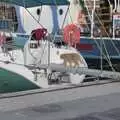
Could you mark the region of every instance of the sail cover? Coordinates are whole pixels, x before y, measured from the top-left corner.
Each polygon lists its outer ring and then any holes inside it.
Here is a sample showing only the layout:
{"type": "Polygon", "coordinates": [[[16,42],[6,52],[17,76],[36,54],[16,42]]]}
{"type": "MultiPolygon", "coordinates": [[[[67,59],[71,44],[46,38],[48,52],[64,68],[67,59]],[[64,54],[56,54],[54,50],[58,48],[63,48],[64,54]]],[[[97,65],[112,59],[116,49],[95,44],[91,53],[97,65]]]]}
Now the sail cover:
{"type": "Polygon", "coordinates": [[[10,4],[14,4],[20,6],[27,7],[25,8],[29,7],[33,7],[43,5],[68,5],[69,4],[68,0],[0,0],[0,2],[2,2],[10,4]]]}

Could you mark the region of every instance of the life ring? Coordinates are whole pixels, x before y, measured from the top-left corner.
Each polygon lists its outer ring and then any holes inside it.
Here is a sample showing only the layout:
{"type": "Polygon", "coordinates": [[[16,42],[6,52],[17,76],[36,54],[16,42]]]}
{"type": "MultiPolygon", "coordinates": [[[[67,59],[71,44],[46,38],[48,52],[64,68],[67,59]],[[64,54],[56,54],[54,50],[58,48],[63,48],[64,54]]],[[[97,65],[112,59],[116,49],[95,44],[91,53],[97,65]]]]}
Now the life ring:
{"type": "Polygon", "coordinates": [[[63,31],[64,42],[70,45],[71,46],[75,45],[79,43],[80,43],[80,29],[74,24],[69,24],[66,26],[65,27],[63,31]]]}

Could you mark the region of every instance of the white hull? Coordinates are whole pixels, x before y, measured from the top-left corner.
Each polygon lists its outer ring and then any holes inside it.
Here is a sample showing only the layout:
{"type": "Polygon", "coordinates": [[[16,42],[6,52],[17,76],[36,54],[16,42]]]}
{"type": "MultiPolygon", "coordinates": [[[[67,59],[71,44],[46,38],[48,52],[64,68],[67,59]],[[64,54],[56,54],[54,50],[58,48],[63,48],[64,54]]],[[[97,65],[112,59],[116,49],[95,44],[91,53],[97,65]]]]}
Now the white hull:
{"type": "MultiPolygon", "coordinates": [[[[1,50],[0,57],[0,68],[4,69],[11,72],[23,77],[30,82],[34,84],[40,88],[46,88],[58,86],[60,85],[77,84],[81,83],[84,80],[85,76],[86,75],[81,75],[75,74],[77,75],[72,74],[68,74],[68,78],[66,78],[65,83],[55,84],[51,82],[49,85],[48,74],[52,74],[52,71],[47,71],[47,73],[46,75],[46,71],[42,70],[34,69],[30,69],[23,65],[31,66],[36,67],[34,66],[38,66],[41,64],[58,64],[58,66],[63,64],[69,66],[73,65],[74,66],[75,61],[66,61],[63,59],[61,59],[61,55],[64,55],[69,54],[67,55],[75,54],[79,55],[82,62],[79,65],[79,67],[87,67],[87,65],[85,61],[81,55],[73,48],[71,47],[65,48],[65,46],[64,46],[60,48],[55,47],[55,45],[51,43],[50,44],[50,48],[47,47],[49,43],[48,41],[41,41],[40,43],[40,47],[39,47],[36,49],[30,48],[30,46],[31,42],[28,41],[25,46],[24,51],[24,52],[21,50],[15,50],[9,51],[9,55],[8,53],[2,53],[2,51],[1,50]],[[43,47],[44,49],[44,55],[43,52],[43,47]],[[47,46],[44,48],[45,44],[47,46]],[[48,57],[50,53],[50,57],[48,58],[48,57]],[[42,57],[41,55],[42,53],[42,57]],[[49,61],[47,60],[49,59],[49,61]]],[[[56,71],[56,75],[57,75],[61,73],[57,72],[56,71]]],[[[57,76],[55,78],[56,80],[57,76]]]]}

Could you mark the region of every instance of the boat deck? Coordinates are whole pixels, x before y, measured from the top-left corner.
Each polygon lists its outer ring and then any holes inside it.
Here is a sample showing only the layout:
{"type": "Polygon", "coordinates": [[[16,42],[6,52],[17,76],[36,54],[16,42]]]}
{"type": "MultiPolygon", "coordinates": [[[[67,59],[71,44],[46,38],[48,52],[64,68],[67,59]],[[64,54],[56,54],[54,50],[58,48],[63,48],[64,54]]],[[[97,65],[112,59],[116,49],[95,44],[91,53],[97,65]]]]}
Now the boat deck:
{"type": "Polygon", "coordinates": [[[18,93],[10,94],[4,94],[0,95],[0,115],[2,120],[8,120],[6,119],[13,120],[64,120],[119,120],[120,118],[120,82],[115,82],[113,83],[105,84],[81,87],[77,87],[73,89],[65,89],[54,91],[37,90],[18,93]]]}

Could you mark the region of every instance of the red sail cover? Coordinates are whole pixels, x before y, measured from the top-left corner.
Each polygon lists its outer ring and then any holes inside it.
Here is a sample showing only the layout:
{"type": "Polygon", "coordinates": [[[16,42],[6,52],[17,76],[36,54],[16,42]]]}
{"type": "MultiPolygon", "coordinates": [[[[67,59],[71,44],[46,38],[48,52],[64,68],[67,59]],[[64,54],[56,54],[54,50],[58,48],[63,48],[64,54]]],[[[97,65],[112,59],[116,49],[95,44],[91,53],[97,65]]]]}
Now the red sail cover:
{"type": "Polygon", "coordinates": [[[80,42],[80,29],[74,24],[70,24],[66,26],[63,31],[64,41],[66,43],[72,46],[76,44],[79,44],[80,42]]]}

